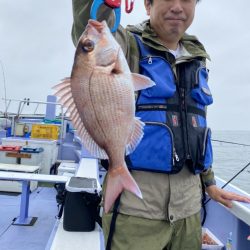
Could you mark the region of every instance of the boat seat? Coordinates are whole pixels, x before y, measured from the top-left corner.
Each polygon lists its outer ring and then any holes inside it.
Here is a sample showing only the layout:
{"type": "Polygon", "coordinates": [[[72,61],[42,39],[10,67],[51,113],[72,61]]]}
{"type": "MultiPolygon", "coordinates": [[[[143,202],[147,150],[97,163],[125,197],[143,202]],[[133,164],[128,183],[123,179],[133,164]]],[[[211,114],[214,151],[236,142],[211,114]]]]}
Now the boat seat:
{"type": "Polygon", "coordinates": [[[29,204],[30,186],[31,181],[47,182],[56,183],[66,183],[70,177],[66,176],[49,175],[43,174],[38,174],[39,166],[35,166],[11,164],[0,164],[0,180],[15,181],[22,181],[22,188],[20,208],[20,215],[13,224],[16,225],[31,225],[35,223],[36,217],[28,217],[29,204]]]}
{"type": "MultiPolygon", "coordinates": [[[[6,171],[28,173],[32,173],[36,174],[40,172],[40,166],[29,165],[19,164],[14,164],[0,163],[0,171],[6,171]]],[[[9,180],[0,180],[0,191],[5,192],[15,192],[20,193],[22,190],[22,183],[17,181],[9,180]]],[[[38,182],[36,181],[32,181],[30,184],[30,190],[33,191],[37,188],[38,184],[38,182]]]]}
{"type": "Polygon", "coordinates": [[[0,171],[7,171],[20,172],[24,172],[31,173],[39,171],[40,166],[25,165],[21,164],[12,164],[0,163],[0,171]]]}
{"type": "MultiPolygon", "coordinates": [[[[0,168],[0,180],[4,180],[23,181],[33,181],[46,182],[57,183],[57,182],[61,183],[65,183],[68,181],[69,177],[64,175],[63,176],[53,175],[40,174],[32,172],[33,173],[31,173],[27,171],[18,172],[13,168],[14,169],[9,168],[8,169],[8,170],[0,168]]],[[[29,167],[35,167],[33,166],[26,166],[29,167]]],[[[9,164],[4,164],[7,165],[11,165],[9,164]]],[[[37,166],[38,168],[40,167],[38,166],[37,166]]]]}

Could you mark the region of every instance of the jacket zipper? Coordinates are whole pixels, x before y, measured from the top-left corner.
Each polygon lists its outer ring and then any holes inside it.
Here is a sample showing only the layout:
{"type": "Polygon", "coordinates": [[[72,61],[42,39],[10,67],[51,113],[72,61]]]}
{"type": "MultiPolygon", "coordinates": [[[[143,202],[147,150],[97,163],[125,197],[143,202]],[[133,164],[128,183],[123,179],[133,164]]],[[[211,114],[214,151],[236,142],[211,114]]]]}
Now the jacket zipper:
{"type": "Polygon", "coordinates": [[[187,122],[187,115],[185,99],[185,91],[184,87],[180,86],[179,79],[179,68],[177,68],[177,81],[176,86],[177,86],[180,98],[180,110],[182,125],[182,131],[183,143],[185,146],[185,151],[186,159],[191,159],[189,145],[188,131],[187,122]],[[185,134],[184,127],[185,125],[186,133],[186,146],[185,143],[185,138],[184,140],[185,134]],[[185,117],[185,119],[183,119],[183,118],[183,113],[185,117]]]}
{"type": "Polygon", "coordinates": [[[152,64],[152,56],[149,56],[148,59],[148,64],[152,64]]]}
{"type": "Polygon", "coordinates": [[[207,141],[208,133],[210,132],[210,128],[207,127],[205,130],[204,138],[203,143],[203,147],[202,156],[204,159],[206,151],[207,147],[207,141]]]}
{"type": "Polygon", "coordinates": [[[174,138],[173,133],[168,125],[164,124],[165,123],[155,122],[144,122],[145,124],[150,125],[157,125],[162,126],[166,128],[167,128],[168,132],[170,133],[172,145],[172,156],[173,166],[175,165],[175,161],[177,162],[179,161],[179,157],[174,146],[174,138]]]}
{"type": "MultiPolygon", "coordinates": [[[[180,101],[181,117],[182,123],[186,128],[186,139],[187,141],[185,149],[186,153],[186,159],[191,159],[189,147],[188,131],[187,124],[187,113],[185,105],[185,90],[184,88],[179,86],[179,84],[178,80],[179,74],[174,74],[173,70],[170,64],[164,57],[158,56],[150,56],[152,55],[144,57],[143,56],[142,60],[148,60],[148,64],[152,64],[152,57],[156,58],[160,58],[170,65],[170,67],[174,75],[176,75],[176,85],[179,92],[180,97],[180,101]],[[184,124],[182,115],[183,113],[184,111],[185,117],[185,124],[184,124]]],[[[182,128],[182,136],[184,145],[185,145],[185,141],[184,138],[185,134],[184,132],[184,128],[182,128]]],[[[204,66],[200,66],[199,69],[204,68],[204,66]]]]}
{"type": "Polygon", "coordinates": [[[186,154],[187,159],[191,159],[189,145],[189,137],[188,133],[187,120],[186,102],[185,101],[185,89],[183,88],[181,88],[181,101],[182,109],[184,113],[185,117],[185,123],[186,131],[187,147],[187,156],[186,154]]]}
{"type": "Polygon", "coordinates": [[[148,56],[142,57],[141,61],[146,60],[147,60],[148,65],[149,64],[152,64],[153,62],[153,58],[159,58],[163,60],[170,66],[171,70],[173,73],[175,75],[172,69],[171,64],[163,57],[161,56],[157,56],[153,55],[155,56],[150,55],[148,56]]]}
{"type": "MultiPolygon", "coordinates": [[[[171,130],[167,125],[163,123],[153,122],[145,122],[146,124],[150,124],[161,125],[166,127],[170,133],[173,147],[172,148],[172,152],[173,166],[175,165],[175,161],[178,162],[180,161],[178,160],[180,160],[178,155],[174,146],[174,141],[173,134],[171,130]]],[[[173,74],[174,75],[175,75],[170,64],[164,57],[159,56],[150,56],[152,55],[144,57],[143,56],[142,60],[147,60],[149,65],[153,63],[153,59],[151,58],[155,57],[153,58],[159,58],[163,60],[169,65],[171,70],[173,74]]]]}

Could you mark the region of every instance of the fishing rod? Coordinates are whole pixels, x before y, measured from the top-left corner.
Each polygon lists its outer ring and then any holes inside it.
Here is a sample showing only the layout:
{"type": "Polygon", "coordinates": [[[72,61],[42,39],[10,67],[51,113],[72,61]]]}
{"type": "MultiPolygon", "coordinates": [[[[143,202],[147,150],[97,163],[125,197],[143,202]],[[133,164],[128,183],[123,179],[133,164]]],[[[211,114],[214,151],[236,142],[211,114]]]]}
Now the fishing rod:
{"type": "Polygon", "coordinates": [[[245,144],[228,141],[224,141],[222,140],[210,139],[213,141],[218,142],[231,144],[243,146],[247,146],[250,147],[250,144],[245,144]]]}
{"type": "MultiPolygon", "coordinates": [[[[4,91],[4,95],[5,99],[7,98],[7,94],[6,83],[5,73],[3,63],[0,59],[0,63],[2,71],[3,83],[4,91]]],[[[7,104],[7,103],[5,100],[5,108],[6,110],[7,104]]]]}

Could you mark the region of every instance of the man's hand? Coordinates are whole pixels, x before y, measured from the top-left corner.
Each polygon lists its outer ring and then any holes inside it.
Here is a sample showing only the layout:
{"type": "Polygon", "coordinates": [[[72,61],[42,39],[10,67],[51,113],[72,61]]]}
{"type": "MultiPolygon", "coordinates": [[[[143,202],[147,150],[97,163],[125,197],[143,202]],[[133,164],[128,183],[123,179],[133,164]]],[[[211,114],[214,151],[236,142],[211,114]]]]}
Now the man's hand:
{"type": "Polygon", "coordinates": [[[243,202],[250,203],[250,198],[245,196],[240,195],[232,192],[227,191],[223,189],[219,188],[215,185],[212,185],[208,187],[207,186],[206,191],[211,198],[216,201],[221,203],[225,206],[229,208],[232,208],[232,201],[238,201],[243,202]]]}

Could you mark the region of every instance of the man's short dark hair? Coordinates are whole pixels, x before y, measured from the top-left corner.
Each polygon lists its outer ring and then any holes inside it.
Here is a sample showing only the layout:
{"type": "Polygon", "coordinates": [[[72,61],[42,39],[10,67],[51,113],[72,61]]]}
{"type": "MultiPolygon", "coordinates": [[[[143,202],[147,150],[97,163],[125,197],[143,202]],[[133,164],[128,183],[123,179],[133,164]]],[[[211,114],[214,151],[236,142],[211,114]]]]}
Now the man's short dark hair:
{"type": "MultiPolygon", "coordinates": [[[[153,0],[148,0],[152,6],[153,3],[153,0]]],[[[197,2],[197,3],[201,1],[202,0],[196,0],[197,2]]]]}

